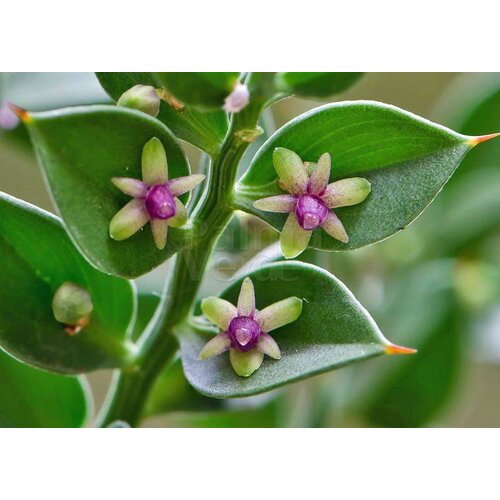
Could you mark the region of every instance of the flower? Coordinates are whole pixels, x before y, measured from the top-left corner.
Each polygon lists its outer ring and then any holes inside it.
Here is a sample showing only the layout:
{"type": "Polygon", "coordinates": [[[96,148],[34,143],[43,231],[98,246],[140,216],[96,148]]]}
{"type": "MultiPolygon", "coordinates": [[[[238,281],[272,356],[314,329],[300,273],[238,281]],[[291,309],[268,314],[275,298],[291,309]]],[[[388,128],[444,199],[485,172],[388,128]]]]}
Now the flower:
{"type": "Polygon", "coordinates": [[[199,354],[199,359],[204,360],[229,350],[230,361],[233,368],[239,376],[248,377],[260,367],[265,354],[277,360],[281,359],[281,352],[275,340],[270,336],[269,332],[294,321],[299,317],[302,311],[302,300],[296,297],[290,297],[275,303],[259,311],[255,307],[255,296],[253,282],[247,276],[242,284],[238,300],[237,308],[226,300],[216,297],[209,297],[203,300],[201,305],[204,315],[213,323],[219,327],[222,331],[207,343],[199,354]]]}
{"type": "Polygon", "coordinates": [[[113,184],[124,193],[134,198],[118,212],[112,219],[110,223],[110,237],[119,241],[129,238],[150,221],[154,240],[156,247],[161,250],[166,246],[168,226],[181,227],[186,223],[188,218],[186,208],[177,197],[191,190],[205,179],[204,175],[196,174],[168,180],[168,173],[166,153],[161,142],[158,138],[153,138],[145,144],[142,154],[142,181],[132,178],[116,177],[112,179],[113,184]]]}
{"type": "Polygon", "coordinates": [[[331,209],[358,204],[365,200],[371,190],[371,186],[368,180],[359,177],[343,179],[329,184],[331,161],[329,153],[325,153],[321,156],[317,164],[311,163],[304,164],[299,156],[294,151],[279,147],[274,150],[273,157],[273,163],[280,180],[279,185],[290,193],[263,198],[254,202],[255,208],[264,211],[289,214],[280,236],[281,249],[285,258],[295,258],[306,249],[314,229],[321,227],[327,234],[344,243],[348,242],[349,238],[341,221],[331,209]]]}

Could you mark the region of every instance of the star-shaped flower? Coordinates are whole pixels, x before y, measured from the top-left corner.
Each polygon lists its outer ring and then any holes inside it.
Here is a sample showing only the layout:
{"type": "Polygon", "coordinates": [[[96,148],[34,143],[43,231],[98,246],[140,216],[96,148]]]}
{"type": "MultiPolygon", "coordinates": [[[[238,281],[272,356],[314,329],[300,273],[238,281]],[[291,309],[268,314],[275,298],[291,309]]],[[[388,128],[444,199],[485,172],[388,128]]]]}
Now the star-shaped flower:
{"type": "Polygon", "coordinates": [[[274,166],[280,180],[280,186],[290,193],[265,198],[258,200],[254,203],[255,208],[265,211],[289,214],[281,233],[280,241],[283,254],[286,258],[295,258],[306,249],[314,229],[320,227],[332,237],[344,243],[348,242],[349,238],[341,221],[331,209],[358,204],[365,200],[371,190],[371,186],[368,180],[359,177],[343,179],[329,184],[331,161],[329,153],[325,153],[321,156],[317,164],[304,164],[300,157],[293,151],[279,147],[274,150],[273,157],[274,166]]]}
{"type": "Polygon", "coordinates": [[[150,221],[154,240],[156,247],[161,250],[166,246],[168,226],[181,227],[187,222],[188,217],[186,207],[177,197],[191,190],[205,179],[204,175],[196,174],[168,180],[168,171],[166,153],[161,141],[157,138],[153,138],[145,144],[142,153],[142,181],[132,178],[116,177],[112,179],[113,184],[124,193],[134,198],[115,215],[110,222],[110,237],[119,241],[129,238],[150,221]]]}
{"type": "Polygon", "coordinates": [[[229,350],[230,361],[233,368],[239,376],[248,377],[260,367],[265,354],[277,360],[281,358],[281,352],[275,340],[270,336],[269,332],[294,321],[300,316],[302,309],[302,300],[296,297],[290,297],[275,303],[259,311],[255,307],[255,296],[253,283],[250,278],[245,278],[241,287],[237,307],[225,300],[218,297],[209,297],[203,300],[201,305],[204,315],[223,331],[207,343],[199,354],[199,359],[204,360],[229,350]]]}

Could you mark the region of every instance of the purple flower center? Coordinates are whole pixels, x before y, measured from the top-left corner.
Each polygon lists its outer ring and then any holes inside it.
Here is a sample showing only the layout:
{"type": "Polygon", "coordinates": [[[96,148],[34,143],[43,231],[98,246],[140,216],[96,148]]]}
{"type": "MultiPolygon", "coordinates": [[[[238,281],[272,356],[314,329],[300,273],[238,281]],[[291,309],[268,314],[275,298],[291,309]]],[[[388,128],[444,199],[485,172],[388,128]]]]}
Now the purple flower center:
{"type": "Polygon", "coordinates": [[[299,197],[296,204],[295,212],[299,223],[302,228],[306,230],[312,230],[316,228],[324,222],[329,212],[329,210],[320,198],[314,195],[304,194],[299,197]]]}
{"type": "Polygon", "coordinates": [[[167,219],[173,217],[176,212],[176,207],[174,198],[170,192],[166,185],[154,185],[149,190],[145,199],[145,204],[150,216],[156,219],[167,219]]]}
{"type": "Polygon", "coordinates": [[[260,325],[250,317],[242,316],[237,316],[231,320],[228,329],[228,333],[231,339],[233,347],[234,347],[243,352],[245,352],[251,349],[256,345],[261,333],[260,325]]]}

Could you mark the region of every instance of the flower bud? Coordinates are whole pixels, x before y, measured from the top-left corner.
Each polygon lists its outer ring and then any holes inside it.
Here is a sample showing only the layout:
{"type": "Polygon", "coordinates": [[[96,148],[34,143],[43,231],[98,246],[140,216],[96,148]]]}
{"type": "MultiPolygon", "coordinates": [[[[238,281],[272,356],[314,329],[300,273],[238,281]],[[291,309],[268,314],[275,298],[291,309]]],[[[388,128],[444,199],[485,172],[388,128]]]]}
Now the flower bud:
{"type": "Polygon", "coordinates": [[[56,320],[68,326],[78,326],[82,327],[88,323],[88,318],[93,309],[91,297],[87,290],[71,282],[64,282],[57,290],[53,298],[52,305],[53,313],[56,320]]]}
{"type": "Polygon", "coordinates": [[[233,91],[225,99],[223,109],[228,112],[239,112],[248,105],[250,98],[250,94],[248,88],[245,84],[238,83],[235,87],[233,91]]]}
{"type": "Polygon", "coordinates": [[[19,119],[14,113],[14,112],[10,110],[8,106],[0,107],[0,129],[10,130],[15,128],[19,123],[19,119]]]}
{"type": "Polygon", "coordinates": [[[117,105],[138,110],[155,117],[159,114],[160,104],[161,100],[154,87],[145,85],[138,84],[127,91],[119,98],[117,105]]]}

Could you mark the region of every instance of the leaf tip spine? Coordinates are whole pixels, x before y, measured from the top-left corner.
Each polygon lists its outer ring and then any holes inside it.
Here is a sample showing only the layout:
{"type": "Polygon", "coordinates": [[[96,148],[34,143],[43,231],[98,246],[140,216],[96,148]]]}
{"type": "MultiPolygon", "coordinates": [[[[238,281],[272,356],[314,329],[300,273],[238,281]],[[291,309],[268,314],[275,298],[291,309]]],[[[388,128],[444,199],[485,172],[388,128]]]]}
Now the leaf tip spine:
{"type": "Polygon", "coordinates": [[[474,137],[465,141],[472,147],[474,147],[481,143],[495,138],[500,136],[500,133],[495,133],[491,134],[474,137]]]}
{"type": "Polygon", "coordinates": [[[12,103],[8,103],[9,108],[23,123],[27,124],[32,122],[33,120],[32,116],[23,108],[20,107],[12,103]]]}
{"type": "Polygon", "coordinates": [[[414,354],[418,351],[416,349],[397,345],[393,344],[389,344],[385,346],[385,353],[389,355],[397,355],[402,354],[406,355],[410,354],[414,354]]]}

